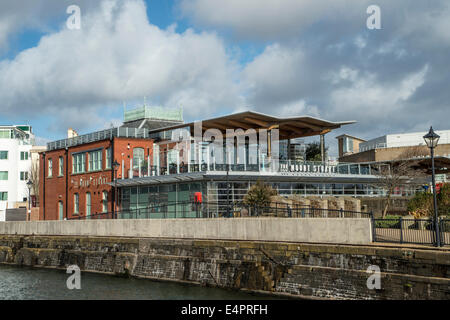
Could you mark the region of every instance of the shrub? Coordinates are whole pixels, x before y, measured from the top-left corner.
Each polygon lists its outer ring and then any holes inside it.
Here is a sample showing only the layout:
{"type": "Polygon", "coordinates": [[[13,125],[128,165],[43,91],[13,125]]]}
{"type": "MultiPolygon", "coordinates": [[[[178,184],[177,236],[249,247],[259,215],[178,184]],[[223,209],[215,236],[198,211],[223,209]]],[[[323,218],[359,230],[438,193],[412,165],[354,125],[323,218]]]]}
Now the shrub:
{"type": "Polygon", "coordinates": [[[260,180],[258,180],[255,185],[251,186],[247,193],[244,197],[243,201],[245,205],[252,206],[259,206],[266,207],[270,205],[272,196],[277,195],[277,191],[272,188],[271,186],[266,184],[260,180]]]}
{"type": "Polygon", "coordinates": [[[441,215],[450,215],[450,184],[446,183],[441,187],[437,196],[438,207],[440,216],[441,215]]]}
{"type": "Polygon", "coordinates": [[[384,217],[386,218],[376,220],[375,225],[376,228],[400,228],[400,224],[399,220],[401,216],[399,215],[388,215],[384,217]]]}
{"type": "Polygon", "coordinates": [[[412,214],[415,218],[419,218],[424,216],[428,216],[432,215],[433,211],[433,197],[432,193],[424,192],[419,192],[415,194],[413,198],[409,200],[407,207],[408,212],[412,214]]]}

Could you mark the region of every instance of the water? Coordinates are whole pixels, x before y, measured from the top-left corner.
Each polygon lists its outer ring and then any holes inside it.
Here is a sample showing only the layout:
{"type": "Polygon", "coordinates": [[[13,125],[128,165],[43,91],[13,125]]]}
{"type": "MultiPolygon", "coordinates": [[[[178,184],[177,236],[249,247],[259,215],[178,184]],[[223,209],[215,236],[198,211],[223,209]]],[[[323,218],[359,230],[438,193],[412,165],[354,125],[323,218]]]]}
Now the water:
{"type": "Polygon", "coordinates": [[[32,300],[55,299],[70,300],[74,299],[85,300],[96,300],[137,299],[164,300],[172,299],[177,300],[200,299],[227,300],[234,299],[239,300],[268,299],[272,297],[217,288],[210,288],[167,282],[154,281],[145,279],[121,278],[108,275],[81,272],[81,289],[68,290],[65,283],[70,275],[63,270],[45,269],[0,265],[0,300],[32,300]]]}

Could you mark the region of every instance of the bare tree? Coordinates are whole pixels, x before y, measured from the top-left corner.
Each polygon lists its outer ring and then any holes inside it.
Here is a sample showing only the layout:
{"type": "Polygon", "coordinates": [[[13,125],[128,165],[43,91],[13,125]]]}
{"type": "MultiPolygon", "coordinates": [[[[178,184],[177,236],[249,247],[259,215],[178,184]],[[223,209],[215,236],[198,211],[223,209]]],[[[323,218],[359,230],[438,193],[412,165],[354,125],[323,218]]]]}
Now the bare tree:
{"type": "Polygon", "coordinates": [[[29,179],[32,183],[31,192],[38,200],[39,196],[39,162],[37,161],[32,161],[32,163],[29,172],[29,179]]]}
{"type": "Polygon", "coordinates": [[[419,179],[425,176],[423,172],[413,168],[414,159],[426,155],[426,150],[424,150],[419,146],[416,147],[408,148],[393,160],[377,165],[379,166],[372,171],[379,177],[377,184],[379,186],[386,191],[386,200],[383,211],[382,216],[384,219],[389,209],[392,196],[396,188],[402,185],[411,185],[419,183],[419,179]]]}

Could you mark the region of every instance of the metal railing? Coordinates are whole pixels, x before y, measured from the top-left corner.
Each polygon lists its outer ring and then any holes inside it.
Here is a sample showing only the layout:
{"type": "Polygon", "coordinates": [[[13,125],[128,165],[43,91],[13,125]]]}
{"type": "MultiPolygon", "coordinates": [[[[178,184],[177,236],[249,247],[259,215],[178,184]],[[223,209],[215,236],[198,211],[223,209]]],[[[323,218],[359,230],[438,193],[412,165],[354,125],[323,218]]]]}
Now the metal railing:
{"type": "Polygon", "coordinates": [[[111,139],[114,137],[120,137],[143,138],[141,139],[149,138],[148,130],[144,128],[139,128],[117,127],[114,128],[98,131],[87,134],[65,139],[55,141],[47,143],[47,149],[48,151],[65,148],[66,147],[71,147],[92,142],[99,141],[107,139],[111,139]]]}
{"type": "MultiPolygon", "coordinates": [[[[402,243],[419,244],[425,244],[436,245],[436,236],[434,219],[406,219],[402,217],[392,219],[376,219],[372,218],[373,238],[374,242],[402,243]]],[[[439,232],[441,245],[450,245],[450,219],[442,218],[439,221],[439,232]]]]}
{"type": "Polygon", "coordinates": [[[375,175],[377,171],[372,165],[363,163],[341,163],[337,164],[333,163],[312,162],[292,161],[280,161],[277,169],[269,162],[261,162],[257,164],[228,164],[210,163],[198,163],[192,162],[188,164],[183,162],[177,163],[169,163],[169,170],[166,163],[157,166],[142,162],[142,165],[136,166],[133,169],[132,177],[146,177],[185,173],[204,172],[224,172],[228,170],[230,172],[251,172],[258,173],[271,172],[305,174],[322,175],[326,176],[341,175],[361,175],[366,176],[375,175]]]}
{"type": "Polygon", "coordinates": [[[273,203],[267,206],[249,206],[242,203],[231,203],[228,207],[226,203],[216,202],[213,203],[209,202],[198,203],[190,202],[170,202],[168,203],[160,203],[141,208],[126,210],[121,210],[114,213],[112,212],[97,213],[86,216],[82,214],[68,218],[69,220],[100,219],[121,219],[184,218],[218,218],[249,217],[274,217],[297,218],[371,218],[371,213],[346,210],[342,209],[324,209],[298,205],[292,205],[284,203],[273,203]]]}

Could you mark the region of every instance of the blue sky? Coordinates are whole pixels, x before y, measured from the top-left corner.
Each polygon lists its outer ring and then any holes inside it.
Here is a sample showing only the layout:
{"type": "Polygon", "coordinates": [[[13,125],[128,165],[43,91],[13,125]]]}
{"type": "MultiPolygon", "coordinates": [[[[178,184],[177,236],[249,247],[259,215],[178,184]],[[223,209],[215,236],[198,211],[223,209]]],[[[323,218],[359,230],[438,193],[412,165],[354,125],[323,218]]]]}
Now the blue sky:
{"type": "Polygon", "coordinates": [[[185,120],[196,120],[248,109],[281,116],[310,115],[333,121],[356,120],[357,124],[346,127],[327,135],[327,141],[332,142],[337,134],[347,133],[369,139],[387,133],[425,131],[431,124],[438,129],[448,129],[450,93],[447,88],[450,78],[450,31],[450,9],[448,1],[421,2],[414,5],[405,0],[394,1],[382,0],[376,1],[381,10],[381,30],[369,30],[366,25],[368,7],[372,1],[276,0],[259,1],[179,0],[101,0],[20,0],[0,2],[0,123],[27,123],[32,125],[35,133],[43,141],[64,138],[68,126],[85,133],[121,123],[124,101],[129,109],[143,103],[145,95],[148,104],[170,107],[183,107],[185,120]],[[76,3],[81,9],[81,30],[71,30],[66,27],[67,7],[76,3]]]}

